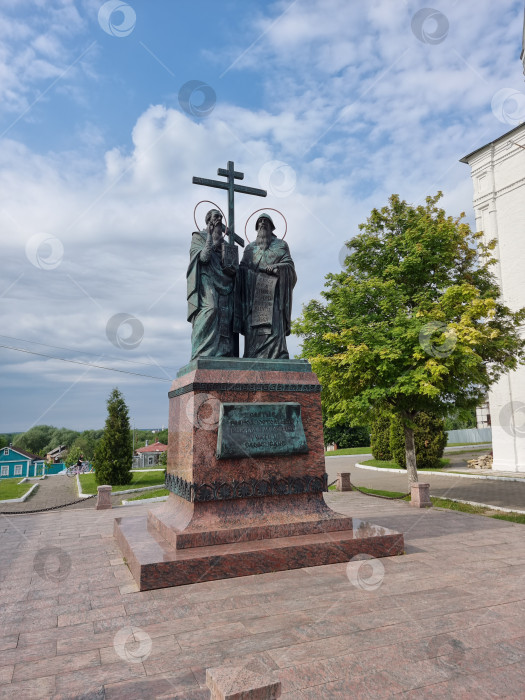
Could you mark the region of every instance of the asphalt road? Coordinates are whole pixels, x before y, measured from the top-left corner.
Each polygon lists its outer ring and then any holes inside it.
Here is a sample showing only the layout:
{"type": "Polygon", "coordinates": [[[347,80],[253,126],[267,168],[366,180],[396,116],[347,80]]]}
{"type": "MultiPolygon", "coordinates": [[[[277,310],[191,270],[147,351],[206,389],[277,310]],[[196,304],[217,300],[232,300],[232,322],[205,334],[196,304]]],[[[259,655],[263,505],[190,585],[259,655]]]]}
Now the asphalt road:
{"type": "MultiPolygon", "coordinates": [[[[525,478],[523,482],[466,478],[450,475],[436,476],[420,471],[419,480],[430,484],[430,494],[435,497],[450,498],[497,506],[525,511],[525,478]]],[[[330,457],[326,458],[326,467],[329,483],[335,480],[338,472],[351,472],[351,482],[360,487],[389,490],[406,493],[409,489],[406,471],[402,471],[398,474],[390,471],[374,471],[362,469],[355,466],[357,462],[371,459],[371,456],[361,455],[352,456],[330,457]]],[[[469,454],[449,455],[451,468],[465,466],[466,460],[474,456],[469,454]]]]}

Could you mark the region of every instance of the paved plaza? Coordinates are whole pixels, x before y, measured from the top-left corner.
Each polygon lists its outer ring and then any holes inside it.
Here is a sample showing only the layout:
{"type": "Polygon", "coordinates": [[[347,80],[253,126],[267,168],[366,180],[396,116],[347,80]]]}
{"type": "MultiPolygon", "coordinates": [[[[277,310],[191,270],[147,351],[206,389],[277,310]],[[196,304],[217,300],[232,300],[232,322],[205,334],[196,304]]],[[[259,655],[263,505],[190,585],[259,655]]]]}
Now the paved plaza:
{"type": "Polygon", "coordinates": [[[144,514],[146,504],[98,512],[91,507],[1,518],[0,561],[0,697],[100,700],[140,700],[150,698],[199,700],[210,697],[205,685],[205,668],[248,662],[255,658],[282,682],[283,700],[325,700],[333,698],[525,698],[525,527],[476,515],[437,510],[419,511],[402,502],[380,500],[354,492],[327,494],[327,501],[335,510],[405,532],[406,554],[398,557],[273,573],[139,593],[112,536],[114,516],[144,514]]]}

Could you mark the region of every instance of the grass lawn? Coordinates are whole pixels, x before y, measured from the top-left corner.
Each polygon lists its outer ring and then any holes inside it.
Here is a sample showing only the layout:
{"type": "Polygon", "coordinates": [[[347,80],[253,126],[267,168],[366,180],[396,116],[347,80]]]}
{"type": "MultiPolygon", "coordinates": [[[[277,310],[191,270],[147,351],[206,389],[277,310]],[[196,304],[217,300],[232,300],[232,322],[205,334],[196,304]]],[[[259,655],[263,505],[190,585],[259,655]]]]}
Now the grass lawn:
{"type": "Polygon", "coordinates": [[[503,520],[516,523],[525,524],[525,514],[519,513],[501,513],[490,516],[496,519],[503,520]]]}
{"type": "MultiPolygon", "coordinates": [[[[376,460],[372,459],[364,462],[362,464],[369,466],[384,468],[395,469],[405,471],[407,470],[399,466],[396,462],[392,461],[384,461],[376,460]]],[[[444,468],[450,463],[449,459],[442,458],[440,461],[440,468],[444,468]]],[[[425,468],[421,469],[418,469],[418,471],[433,471],[436,469],[430,469],[425,468]]]]}
{"type": "MultiPolygon", "coordinates": [[[[151,486],[160,485],[164,486],[164,472],[161,471],[140,473],[133,472],[132,480],[130,484],[114,486],[113,491],[119,491],[131,489],[138,489],[151,486]]],[[[83,492],[87,494],[97,494],[97,484],[95,480],[95,473],[92,474],[83,474],[79,476],[81,483],[83,492]]]]}
{"type": "Polygon", "coordinates": [[[347,448],[329,451],[325,451],[325,456],[337,456],[350,455],[371,454],[371,447],[356,447],[354,448],[347,448]]]}
{"type": "Polygon", "coordinates": [[[33,484],[29,482],[24,483],[19,485],[18,483],[22,477],[16,477],[14,478],[0,480],[0,500],[5,500],[19,498],[21,497],[31,488],[33,484]]]}
{"type": "Polygon", "coordinates": [[[521,524],[525,524],[525,514],[519,513],[507,513],[495,512],[493,509],[482,506],[478,506],[452,501],[448,499],[443,499],[431,497],[433,506],[462,512],[488,516],[492,518],[521,524]]]}
{"type": "Polygon", "coordinates": [[[405,493],[385,490],[365,488],[363,487],[359,487],[360,491],[374,495],[385,496],[391,498],[397,498],[408,501],[410,500],[410,495],[406,495],[405,493]]]}
{"type": "Polygon", "coordinates": [[[481,506],[475,506],[468,504],[462,503],[458,503],[452,500],[433,497],[430,497],[434,507],[443,508],[467,513],[478,514],[484,514],[488,511],[485,507],[481,506]]]}
{"type": "Polygon", "coordinates": [[[158,489],[160,490],[155,490],[142,493],[134,497],[128,498],[125,500],[129,501],[133,501],[147,499],[160,497],[169,495],[169,489],[158,489]]]}
{"type": "MultiPolygon", "coordinates": [[[[392,498],[396,498],[405,497],[401,500],[410,500],[410,496],[404,493],[400,492],[396,492],[384,490],[374,489],[359,487],[359,491],[370,494],[374,495],[385,496],[392,498]]],[[[335,484],[331,486],[330,485],[329,490],[336,490],[336,486],[335,484]]]]}

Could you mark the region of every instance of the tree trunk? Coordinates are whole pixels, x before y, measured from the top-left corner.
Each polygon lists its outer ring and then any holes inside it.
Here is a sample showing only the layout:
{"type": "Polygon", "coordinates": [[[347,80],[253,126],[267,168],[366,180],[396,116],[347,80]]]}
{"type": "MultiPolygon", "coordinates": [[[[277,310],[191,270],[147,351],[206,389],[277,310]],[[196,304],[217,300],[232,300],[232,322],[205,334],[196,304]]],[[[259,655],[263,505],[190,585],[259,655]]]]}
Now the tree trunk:
{"type": "Polygon", "coordinates": [[[411,483],[418,483],[418,478],[416,461],[416,457],[414,435],[414,430],[403,423],[405,438],[406,464],[409,488],[411,483]]]}

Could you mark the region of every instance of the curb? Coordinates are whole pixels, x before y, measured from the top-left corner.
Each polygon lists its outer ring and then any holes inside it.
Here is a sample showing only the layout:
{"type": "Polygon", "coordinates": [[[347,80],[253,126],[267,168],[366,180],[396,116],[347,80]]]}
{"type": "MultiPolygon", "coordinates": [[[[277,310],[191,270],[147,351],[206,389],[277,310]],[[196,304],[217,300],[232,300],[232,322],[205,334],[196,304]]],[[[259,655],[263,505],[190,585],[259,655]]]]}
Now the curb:
{"type": "MultiPolygon", "coordinates": [[[[13,499],[1,500],[0,503],[9,503],[7,504],[16,503],[20,503],[25,501],[34,490],[38,487],[38,483],[35,483],[22,497],[15,499],[13,499]]],[[[23,482],[18,482],[21,483],[23,482]]]]}
{"type": "Polygon", "coordinates": [[[78,497],[82,499],[83,498],[87,498],[92,494],[85,494],[82,490],[81,484],[79,479],[79,475],[77,473],[76,477],[77,489],[78,493],[78,497]]]}
{"type": "Polygon", "coordinates": [[[153,468],[151,469],[131,469],[132,473],[133,472],[139,473],[148,472],[165,471],[165,468],[153,468]]]}
{"type": "Polygon", "coordinates": [[[166,501],[169,496],[163,496],[161,497],[156,497],[147,499],[129,500],[123,500],[121,503],[122,506],[131,506],[136,505],[147,504],[157,502],[166,501]]]}
{"type": "MultiPolygon", "coordinates": [[[[131,493],[136,493],[146,491],[158,490],[164,486],[161,484],[152,486],[134,489],[130,489],[112,492],[111,491],[111,496],[124,494],[131,493]]],[[[76,475],[78,494],[79,498],[87,498],[91,497],[97,494],[85,494],[82,490],[81,484],[79,478],[79,474],[76,475]]]]}
{"type": "MultiPolygon", "coordinates": [[[[435,471],[417,471],[421,476],[429,475],[444,476],[485,480],[492,480],[508,482],[512,482],[525,483],[525,478],[502,477],[470,474],[464,474],[455,472],[435,471]]],[[[374,467],[369,465],[365,465],[361,463],[357,463],[353,466],[358,467],[363,469],[391,473],[395,473],[406,474],[406,470],[402,469],[395,469],[378,467],[374,467]]]]}

